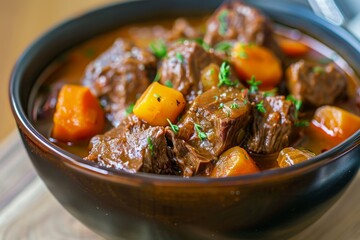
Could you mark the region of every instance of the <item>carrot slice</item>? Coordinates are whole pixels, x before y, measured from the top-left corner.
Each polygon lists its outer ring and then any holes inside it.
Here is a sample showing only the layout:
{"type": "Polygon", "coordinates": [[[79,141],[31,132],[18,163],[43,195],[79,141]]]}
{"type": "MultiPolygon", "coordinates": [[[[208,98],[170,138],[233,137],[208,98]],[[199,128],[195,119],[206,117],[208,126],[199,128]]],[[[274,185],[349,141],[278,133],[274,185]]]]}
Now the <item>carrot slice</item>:
{"type": "Polygon", "coordinates": [[[310,48],[306,45],[298,41],[293,40],[291,39],[283,38],[279,38],[277,39],[280,46],[280,47],[285,54],[286,55],[290,57],[298,57],[306,54],[309,52],[310,48]]]}
{"type": "Polygon", "coordinates": [[[60,91],[57,102],[56,109],[53,119],[53,126],[52,137],[62,141],[70,141],[68,142],[79,140],[93,136],[99,133],[103,130],[105,121],[104,117],[104,113],[97,99],[87,87],[72,85],[64,85],[60,91]]]}
{"type": "Polygon", "coordinates": [[[255,173],[260,171],[253,160],[246,151],[246,150],[237,146],[227,150],[223,153],[221,155],[210,175],[212,177],[224,177],[241,175],[255,173]]]}
{"type": "Polygon", "coordinates": [[[262,90],[267,90],[272,88],[276,86],[280,81],[283,73],[280,61],[271,50],[264,47],[251,44],[245,45],[241,43],[237,43],[232,50],[232,62],[236,70],[240,77],[244,80],[249,80],[253,75],[257,79],[263,83],[258,87],[262,90]]]}
{"type": "Polygon", "coordinates": [[[340,143],[360,129],[360,117],[340,108],[331,106],[324,106],[317,109],[311,123],[311,128],[317,132],[317,133],[322,135],[326,137],[335,145],[340,143]]]}
{"type": "Polygon", "coordinates": [[[161,126],[165,126],[169,124],[167,118],[172,122],[177,122],[177,116],[181,113],[185,106],[186,102],[181,92],[178,91],[172,88],[167,87],[158,83],[159,82],[155,82],[151,84],[137,101],[133,109],[133,111],[136,116],[152,125],[161,126]]]}

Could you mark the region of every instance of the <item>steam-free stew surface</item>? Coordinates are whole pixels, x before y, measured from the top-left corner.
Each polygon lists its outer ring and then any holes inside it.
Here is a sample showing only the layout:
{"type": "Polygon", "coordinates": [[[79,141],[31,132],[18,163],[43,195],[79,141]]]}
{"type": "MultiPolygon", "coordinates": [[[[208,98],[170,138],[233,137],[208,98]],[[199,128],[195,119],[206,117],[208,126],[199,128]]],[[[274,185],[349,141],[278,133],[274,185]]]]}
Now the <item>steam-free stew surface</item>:
{"type": "MultiPolygon", "coordinates": [[[[188,37],[169,38],[164,41],[167,50],[165,58],[148,48],[172,32],[174,36],[173,24],[184,24],[184,20],[170,19],[126,26],[90,40],[59,56],[43,73],[39,79],[39,88],[34,90],[34,99],[33,117],[37,129],[57,145],[71,152],[107,167],[113,167],[132,172],[140,171],[163,174],[173,174],[186,176],[201,175],[220,177],[253,173],[270,168],[295,164],[330,149],[346,138],[334,138],[318,131],[325,123],[326,117],[330,116],[330,125],[334,125],[331,116],[338,116],[340,129],[351,121],[355,124],[351,134],[358,129],[359,106],[357,102],[359,91],[358,80],[351,69],[341,57],[320,42],[296,30],[273,24],[274,33],[272,41],[279,43],[280,47],[273,48],[262,44],[241,41],[241,37],[230,39],[225,39],[227,29],[217,30],[216,34],[208,34],[211,29],[207,26],[227,15],[219,9],[215,16],[209,16],[187,19],[190,28],[183,30],[190,32],[188,37]],[[134,87],[143,89],[139,92],[130,89],[127,96],[116,95],[118,101],[123,102],[126,108],[114,110],[118,105],[111,105],[115,98],[99,96],[102,89],[90,88],[98,99],[108,118],[99,135],[111,130],[103,136],[92,138],[94,134],[78,140],[68,140],[54,136],[53,118],[60,89],[67,84],[86,85],[89,81],[87,75],[97,71],[99,56],[111,46],[116,39],[127,39],[117,43],[126,48],[127,41],[135,45],[129,46],[130,51],[137,51],[138,60],[147,71],[140,83],[131,82],[128,88],[134,87]],[[154,79],[161,82],[154,85],[165,86],[162,94],[151,92],[148,98],[155,96],[157,101],[167,103],[172,100],[164,100],[166,94],[171,88],[184,97],[175,99],[180,104],[183,100],[186,107],[160,121],[161,114],[152,122],[142,115],[141,102],[147,107],[146,96],[141,95],[154,79]],[[346,78],[346,84],[333,82],[334,101],[321,103],[321,97],[317,99],[308,92],[300,96],[296,96],[299,87],[296,78],[306,75],[310,82],[308,87],[316,91],[317,83],[311,85],[313,76],[330,73],[338,69],[346,78]],[[281,143],[284,139],[281,131],[288,131],[286,146],[265,146],[258,138],[281,143]],[[282,128],[274,131],[273,136],[263,136],[271,132],[274,116],[282,118],[282,128]],[[186,80],[200,81],[199,85],[189,85],[194,90],[186,90],[187,85],[182,82],[181,72],[185,72],[186,80]],[[131,148],[125,151],[119,146],[136,144],[142,155],[140,159],[131,148]],[[106,143],[115,139],[119,142],[108,148],[114,151],[110,153],[101,152],[106,143]],[[276,60],[263,63],[255,61],[259,58],[271,59],[271,55],[276,60]],[[195,62],[194,66],[201,70],[198,75],[194,74],[190,62],[195,62]],[[139,131],[138,135],[126,135],[126,131],[130,132],[139,131]],[[257,129],[255,124],[263,126],[265,130],[257,129]],[[124,167],[124,158],[127,163],[131,168],[124,167]],[[136,101],[135,112],[133,116],[132,108],[136,101]],[[122,158],[120,165],[115,158],[122,158]],[[252,59],[255,67],[249,64],[252,59]],[[92,137],[91,143],[89,151],[89,142],[92,137]],[[104,155],[108,160],[101,159],[104,155]],[[310,73],[303,69],[310,69],[310,73]]],[[[106,53],[115,55],[111,58],[116,58],[116,47],[106,53]]],[[[168,99],[172,99],[175,92],[170,94],[168,99]]],[[[336,71],[333,76],[339,75],[336,71]]]]}

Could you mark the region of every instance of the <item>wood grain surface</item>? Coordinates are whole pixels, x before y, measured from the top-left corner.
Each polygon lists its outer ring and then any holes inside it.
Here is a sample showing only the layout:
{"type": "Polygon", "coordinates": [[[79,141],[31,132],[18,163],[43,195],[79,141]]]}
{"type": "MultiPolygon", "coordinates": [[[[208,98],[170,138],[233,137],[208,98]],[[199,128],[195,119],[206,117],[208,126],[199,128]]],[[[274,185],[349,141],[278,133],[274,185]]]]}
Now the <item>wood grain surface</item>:
{"type": "Polygon", "coordinates": [[[8,83],[12,69],[16,61],[24,50],[38,37],[47,30],[56,24],[72,16],[75,16],[95,7],[117,1],[113,0],[63,0],[59,1],[55,0],[0,0],[0,110],[1,114],[0,127],[0,141],[12,131],[14,130],[15,126],[8,101],[8,83]]]}

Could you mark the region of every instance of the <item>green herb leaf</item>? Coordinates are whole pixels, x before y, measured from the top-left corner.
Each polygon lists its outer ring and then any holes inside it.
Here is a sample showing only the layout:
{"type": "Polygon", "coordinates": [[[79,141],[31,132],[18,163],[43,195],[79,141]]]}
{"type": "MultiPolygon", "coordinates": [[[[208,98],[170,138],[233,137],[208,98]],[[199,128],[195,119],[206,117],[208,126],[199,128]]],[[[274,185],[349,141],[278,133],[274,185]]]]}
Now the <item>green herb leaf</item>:
{"type": "Polygon", "coordinates": [[[239,109],[240,108],[238,103],[237,102],[233,102],[230,106],[231,109],[239,109]]]}
{"type": "Polygon", "coordinates": [[[250,93],[257,93],[258,91],[258,86],[263,83],[260,81],[256,81],[256,79],[254,75],[252,75],[251,79],[246,82],[249,84],[250,87],[249,90],[250,93]]]}
{"type": "Polygon", "coordinates": [[[133,109],[135,104],[133,103],[131,104],[125,109],[126,115],[126,116],[133,113],[133,109]]]}
{"type": "Polygon", "coordinates": [[[247,59],[248,58],[248,54],[244,51],[246,50],[241,50],[239,53],[239,57],[242,59],[247,59]]]}
{"type": "Polygon", "coordinates": [[[218,74],[219,80],[218,87],[225,85],[226,86],[234,86],[237,84],[233,82],[232,82],[230,78],[230,67],[229,63],[225,62],[223,62],[220,68],[219,76],[218,74]]]}
{"type": "Polygon", "coordinates": [[[215,101],[218,101],[219,97],[218,96],[214,96],[215,101]]]}
{"type": "Polygon", "coordinates": [[[228,15],[229,11],[227,10],[222,10],[219,15],[218,18],[219,23],[219,27],[218,31],[220,35],[224,36],[228,30],[228,15]]]}
{"type": "Polygon", "coordinates": [[[297,99],[292,95],[288,95],[286,99],[287,100],[291,101],[294,105],[295,107],[295,111],[294,116],[297,121],[298,118],[298,114],[300,110],[302,105],[302,101],[297,99]]]}
{"type": "Polygon", "coordinates": [[[202,132],[202,127],[198,124],[194,123],[194,127],[197,134],[201,141],[202,141],[207,138],[207,137],[206,133],[202,132]]]}
{"type": "Polygon", "coordinates": [[[218,51],[220,51],[226,53],[227,55],[232,48],[232,44],[230,42],[224,41],[219,43],[215,46],[215,50],[218,51]]]}
{"type": "Polygon", "coordinates": [[[165,82],[165,86],[170,87],[168,88],[173,88],[173,84],[172,83],[170,80],[166,80],[165,82]]]}
{"type": "Polygon", "coordinates": [[[158,82],[159,81],[161,77],[161,73],[159,72],[157,72],[153,81],[154,82],[158,82]]]}
{"type": "Polygon", "coordinates": [[[193,41],[197,42],[200,46],[201,45],[205,51],[209,51],[210,47],[211,48],[209,44],[208,46],[207,42],[206,44],[202,38],[198,38],[193,41]]]}
{"type": "Polygon", "coordinates": [[[316,66],[312,68],[312,71],[317,74],[321,74],[326,72],[325,71],[323,67],[319,66],[316,66]]]}
{"type": "Polygon", "coordinates": [[[155,93],[153,96],[157,99],[158,102],[162,101],[161,100],[161,96],[160,95],[155,93]]]}
{"type": "Polygon", "coordinates": [[[305,120],[299,120],[295,122],[295,126],[300,127],[305,127],[309,126],[310,122],[309,124],[309,121],[305,120]]]}
{"type": "Polygon", "coordinates": [[[261,103],[256,104],[256,108],[259,112],[264,113],[266,113],[266,110],[263,104],[263,101],[259,102],[261,103]]]}
{"type": "Polygon", "coordinates": [[[167,53],[167,47],[164,41],[162,40],[158,40],[153,42],[149,45],[151,52],[158,58],[162,58],[166,57],[167,53]]]}
{"type": "Polygon", "coordinates": [[[182,64],[184,62],[184,58],[182,54],[178,52],[176,52],[176,57],[182,64]]]}
{"type": "Polygon", "coordinates": [[[224,103],[220,103],[218,109],[222,109],[224,107],[224,103]]]}
{"type": "Polygon", "coordinates": [[[176,134],[179,132],[179,127],[176,125],[171,123],[171,122],[167,117],[167,120],[173,132],[176,134]]]}
{"type": "Polygon", "coordinates": [[[148,147],[151,153],[151,156],[154,156],[154,146],[151,138],[148,136],[147,139],[148,147]]]}
{"type": "Polygon", "coordinates": [[[270,90],[264,92],[264,97],[267,97],[276,96],[278,89],[276,88],[274,88],[270,90]]]}
{"type": "Polygon", "coordinates": [[[93,48],[87,48],[84,52],[84,53],[86,57],[91,59],[91,58],[95,57],[96,53],[95,49],[93,48]]]}

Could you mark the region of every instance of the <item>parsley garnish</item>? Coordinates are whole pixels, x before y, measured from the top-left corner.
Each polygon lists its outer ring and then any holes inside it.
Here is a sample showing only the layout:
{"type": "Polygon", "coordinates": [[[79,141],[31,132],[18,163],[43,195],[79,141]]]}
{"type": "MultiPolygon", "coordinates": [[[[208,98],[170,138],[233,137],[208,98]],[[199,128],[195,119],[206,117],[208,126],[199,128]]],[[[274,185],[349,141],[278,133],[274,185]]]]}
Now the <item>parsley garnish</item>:
{"type": "Polygon", "coordinates": [[[158,40],[153,42],[149,45],[151,52],[158,58],[162,58],[166,57],[167,53],[167,47],[164,41],[162,40],[158,40]]]}
{"type": "Polygon", "coordinates": [[[264,97],[268,97],[275,96],[277,92],[278,89],[276,88],[274,88],[268,91],[265,91],[264,93],[264,97]]]}
{"type": "Polygon", "coordinates": [[[173,132],[176,134],[179,132],[179,127],[176,125],[171,123],[171,122],[167,117],[167,120],[173,132]]]}
{"type": "Polygon", "coordinates": [[[230,86],[234,86],[237,84],[233,82],[232,82],[230,78],[230,67],[229,63],[225,62],[223,62],[220,68],[219,76],[218,74],[219,80],[218,87],[223,86],[221,85],[230,86]]]}
{"type": "Polygon", "coordinates": [[[295,111],[294,116],[297,121],[298,117],[298,114],[302,105],[302,101],[297,99],[292,95],[288,95],[286,99],[287,100],[291,101],[294,105],[295,107],[295,111]]]}
{"type": "Polygon", "coordinates": [[[154,146],[152,141],[150,137],[148,136],[147,138],[147,142],[149,146],[148,147],[151,153],[151,156],[154,156],[154,146]]]}
{"type": "Polygon", "coordinates": [[[162,101],[161,100],[161,96],[160,95],[155,93],[153,96],[157,99],[158,102],[162,101]]]}
{"type": "Polygon", "coordinates": [[[261,103],[256,104],[256,108],[259,112],[264,113],[266,113],[266,110],[263,104],[263,101],[259,102],[261,103]]]}
{"type": "Polygon", "coordinates": [[[313,72],[317,74],[321,74],[325,72],[324,68],[320,66],[316,66],[312,68],[313,72]]]}
{"type": "Polygon", "coordinates": [[[173,84],[172,83],[170,80],[166,80],[165,82],[165,86],[170,87],[168,88],[173,88],[173,84]]]}
{"type": "Polygon", "coordinates": [[[247,59],[248,58],[248,54],[246,53],[244,49],[242,49],[239,53],[239,57],[242,59],[247,59]]]}
{"type": "Polygon", "coordinates": [[[157,72],[153,81],[154,82],[158,82],[160,80],[161,76],[160,72],[157,72]]]}
{"type": "Polygon", "coordinates": [[[210,45],[209,45],[202,40],[204,39],[198,38],[194,40],[196,42],[203,47],[204,50],[209,51],[210,47],[211,49],[210,45]]]}
{"type": "Polygon", "coordinates": [[[222,11],[221,11],[218,17],[219,24],[219,28],[218,30],[219,34],[223,36],[224,35],[225,35],[228,29],[228,24],[227,20],[228,14],[228,10],[224,10],[222,11]]]}
{"type": "Polygon", "coordinates": [[[220,103],[219,107],[218,108],[218,109],[222,109],[224,107],[224,103],[220,103]]]}
{"type": "Polygon", "coordinates": [[[230,110],[227,110],[227,117],[230,117],[231,113],[230,110]]]}
{"type": "Polygon", "coordinates": [[[96,55],[96,51],[92,48],[87,48],[84,52],[85,56],[88,58],[92,58],[96,55]]]}
{"type": "Polygon", "coordinates": [[[239,109],[239,104],[237,102],[233,102],[230,106],[231,109],[239,109]]]}
{"type": "Polygon", "coordinates": [[[198,124],[194,123],[194,127],[196,132],[197,132],[197,134],[201,141],[202,141],[207,138],[207,137],[206,133],[202,132],[202,127],[198,124]]]}
{"type": "Polygon", "coordinates": [[[176,52],[176,57],[182,64],[184,62],[184,58],[182,54],[178,52],[176,52]]]}
{"type": "Polygon", "coordinates": [[[219,97],[218,96],[214,96],[215,101],[218,101],[219,97]]]}
{"type": "Polygon", "coordinates": [[[256,81],[256,79],[254,75],[252,75],[251,79],[246,82],[250,85],[249,91],[250,93],[254,93],[258,92],[258,86],[263,83],[260,81],[256,81]]]}
{"type": "Polygon", "coordinates": [[[310,122],[309,124],[309,121],[305,120],[299,120],[295,122],[295,126],[300,127],[305,127],[309,126],[310,122]]]}
{"type": "Polygon", "coordinates": [[[230,42],[224,41],[219,43],[215,46],[215,50],[218,51],[220,51],[226,53],[230,52],[228,51],[231,50],[232,46],[232,44],[230,42]]]}
{"type": "Polygon", "coordinates": [[[133,109],[135,104],[133,103],[131,104],[125,109],[126,115],[132,114],[133,113],[133,109]]]}

